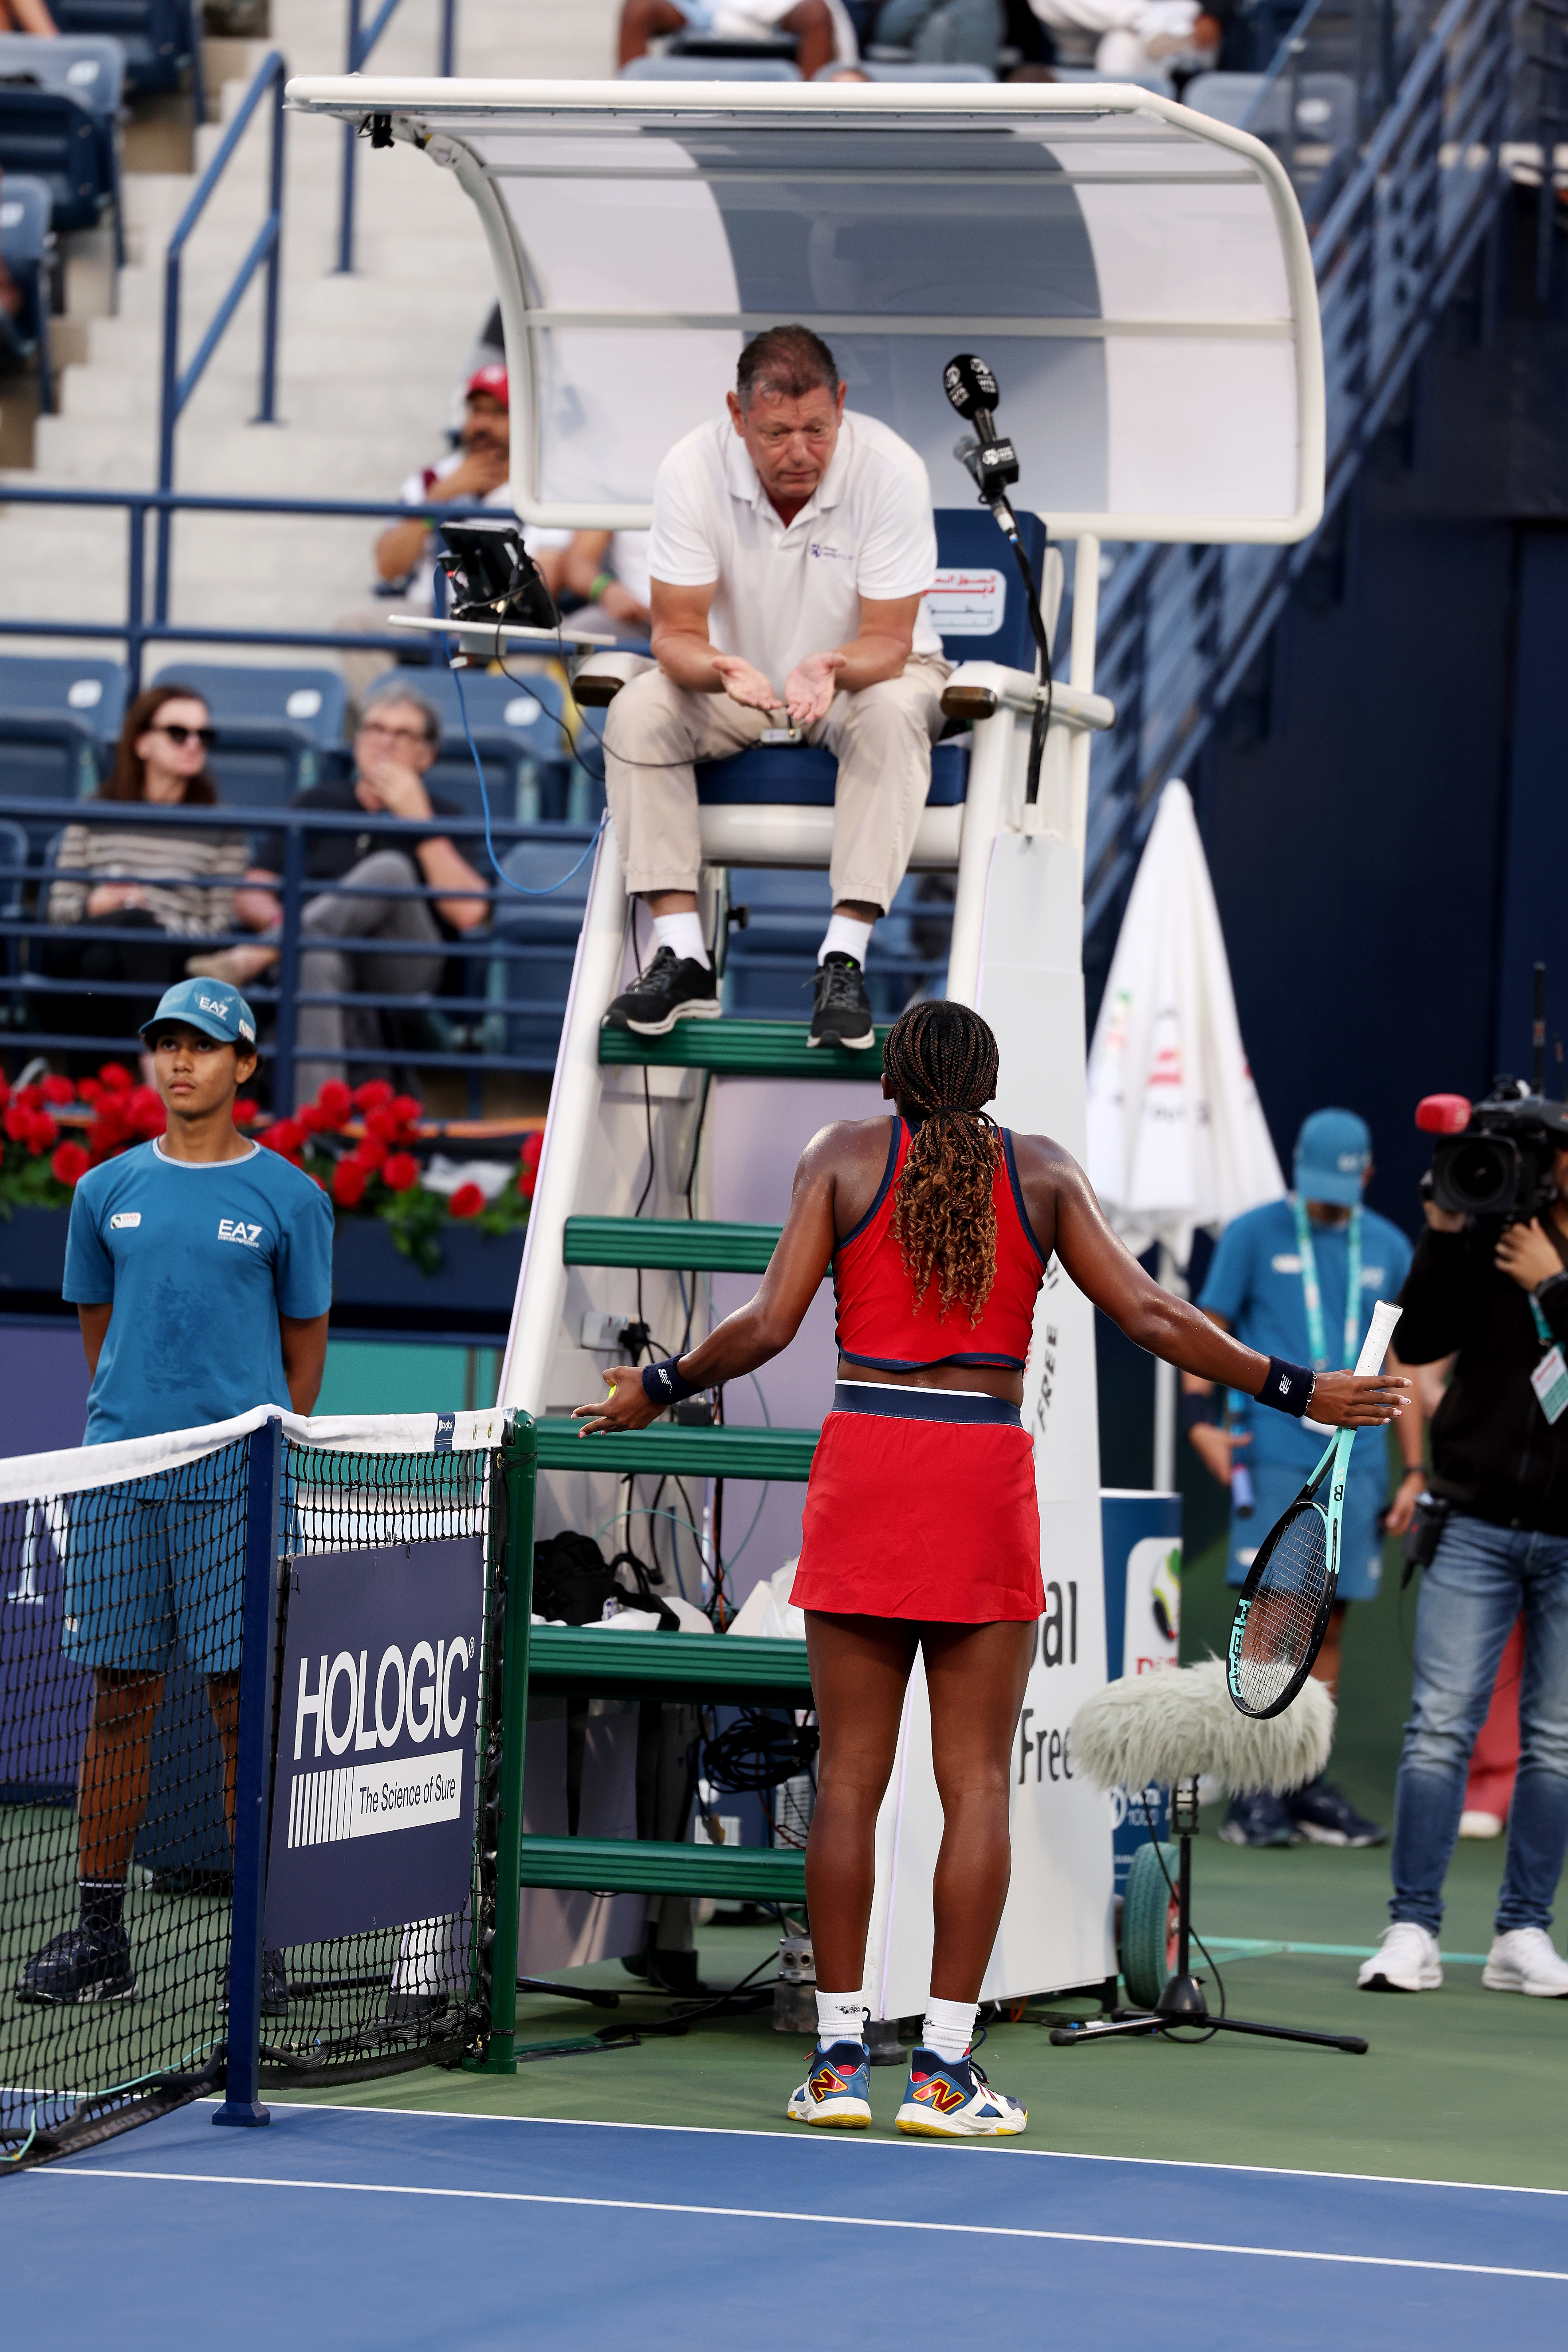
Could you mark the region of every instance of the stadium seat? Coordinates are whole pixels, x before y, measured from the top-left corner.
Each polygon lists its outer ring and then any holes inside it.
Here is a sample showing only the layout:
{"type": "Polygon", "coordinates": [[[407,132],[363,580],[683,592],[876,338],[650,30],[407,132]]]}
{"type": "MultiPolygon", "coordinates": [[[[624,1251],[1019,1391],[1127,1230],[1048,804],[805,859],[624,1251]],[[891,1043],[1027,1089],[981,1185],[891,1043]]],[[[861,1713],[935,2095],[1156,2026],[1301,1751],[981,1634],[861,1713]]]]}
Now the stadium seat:
{"type": "MultiPolygon", "coordinates": [[[[956,83],[993,82],[998,78],[992,68],[973,61],[946,60],[872,60],[862,57],[854,69],[870,82],[922,82],[956,83]]],[[[817,81],[831,81],[846,70],[842,61],[835,61],[818,69],[813,79],[817,81]]]]}
{"type": "MultiPolygon", "coordinates": [[[[746,908],[746,922],[730,932],[724,991],[725,1010],[735,1016],[797,1021],[809,1015],[809,982],[832,905],[826,873],[771,868],[731,869],[731,906],[746,908]]],[[[910,874],[900,884],[889,912],[874,929],[866,978],[875,1016],[879,1021],[892,1021],[919,989],[930,986],[945,969],[952,896],[927,902],[932,889],[951,891],[951,877],[910,874]]]]}
{"type": "MultiPolygon", "coordinates": [[[[0,656],[0,799],[34,798],[69,802],[92,795],[108,772],[127,698],[128,676],[121,663],[84,658],[0,656]]],[[[26,826],[36,850],[54,827],[41,822],[26,826]]]]}
{"type": "Polygon", "coordinates": [[[51,10],[61,34],[108,36],[123,53],[126,87],[134,91],[178,89],[183,69],[190,64],[196,100],[195,120],[202,121],[199,48],[193,0],[51,0],[51,10]]]}
{"type": "MultiPolygon", "coordinates": [[[[29,845],[26,829],[13,822],[0,819],[0,919],[10,923],[22,914],[26,868],[29,861],[29,845]]],[[[0,936],[0,971],[9,982],[20,972],[24,961],[24,942],[14,936],[0,936]]]]}
{"type": "Polygon", "coordinates": [[[565,727],[566,691],[557,677],[536,672],[519,679],[481,672],[464,672],[459,705],[458,682],[452,671],[437,665],[419,675],[413,689],[437,708],[442,726],[439,758],[428,779],[432,786],[458,801],[466,814],[482,814],[481,796],[463,724],[463,710],[483,764],[492,818],[510,824],[564,818],[573,762],[572,742],[565,727]]]}
{"type": "MultiPolygon", "coordinates": [[[[1249,131],[1273,145],[1287,136],[1289,77],[1215,71],[1196,76],[1185,86],[1184,103],[1195,110],[1249,131]]],[[[1297,140],[1341,152],[1352,146],[1355,133],[1355,90],[1352,77],[1335,73],[1301,73],[1295,78],[1297,140]]]]}
{"type": "Polygon", "coordinates": [[[338,673],[326,668],[179,662],[164,667],[151,683],[187,685],[206,702],[218,733],[209,763],[226,803],[237,807],[277,807],[320,781],[332,753],[342,746],[347,689],[338,673]]]}
{"type": "Polygon", "coordinates": [[[632,60],[619,68],[620,78],[688,81],[754,81],[794,82],[802,79],[798,68],[781,56],[715,58],[687,53],[677,56],[645,56],[632,60]]]}
{"type": "Polygon", "coordinates": [[[1288,151],[1291,175],[1309,221],[1320,218],[1354,154],[1357,136],[1357,106],[1354,79],[1340,72],[1303,72],[1295,76],[1215,72],[1194,77],[1184,93],[1184,102],[1195,110],[1246,130],[1278,152],[1288,151]],[[1290,89],[1295,91],[1294,133],[1290,125],[1290,89]]]}
{"type": "Polygon", "coordinates": [[[16,360],[37,359],[39,405],[46,414],[54,412],[54,390],[49,335],[49,275],[53,256],[50,192],[44,181],[26,175],[7,173],[0,188],[0,256],[23,299],[23,311],[15,321],[0,314],[0,333],[9,344],[16,360]]]}
{"type": "Polygon", "coordinates": [[[505,1006],[505,1053],[541,1072],[554,1066],[593,866],[583,856],[594,838],[591,828],[563,828],[559,840],[535,840],[515,845],[500,859],[502,873],[528,889],[551,893],[535,898],[502,898],[494,908],[493,939],[519,953],[490,959],[488,992],[498,1006],[505,1006]],[[568,875],[558,891],[550,888],[568,875]]]}
{"type": "MultiPolygon", "coordinates": [[[[1032,672],[1036,657],[1021,582],[1006,543],[988,512],[961,509],[936,510],[940,573],[932,593],[945,653],[951,661],[988,661],[1032,672]]],[[[776,804],[831,806],[836,791],[837,761],[828,750],[802,746],[756,748],[698,767],[698,799],[704,804],[776,804]]],[[[957,741],[934,746],[929,806],[955,805],[963,800],[967,782],[968,750],[957,741]]],[[[1017,517],[1037,579],[1044,560],[1047,536],[1038,518],[1026,513],[1017,517]]]]}
{"type": "Polygon", "coordinates": [[[93,228],[106,210],[113,207],[117,264],[124,259],[119,184],[119,118],[124,79],[124,55],[117,40],[101,38],[49,38],[14,34],[0,37],[0,170],[30,175],[45,183],[50,193],[52,226],[58,231],[93,228]]]}

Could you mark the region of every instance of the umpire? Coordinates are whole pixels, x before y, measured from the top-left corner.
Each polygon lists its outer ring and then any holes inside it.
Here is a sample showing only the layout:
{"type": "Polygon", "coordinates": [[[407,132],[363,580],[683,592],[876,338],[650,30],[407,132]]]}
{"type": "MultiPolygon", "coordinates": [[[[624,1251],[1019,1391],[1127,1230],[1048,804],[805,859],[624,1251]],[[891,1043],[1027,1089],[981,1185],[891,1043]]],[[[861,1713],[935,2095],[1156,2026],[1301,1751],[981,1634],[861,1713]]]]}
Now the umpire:
{"type": "Polygon", "coordinates": [[[1568,1849],[1568,1105],[1542,1106],[1554,1145],[1554,1197],[1542,1216],[1502,1228],[1426,1204],[1426,1225],[1400,1299],[1399,1357],[1407,1365],[1458,1356],[1449,1386],[1431,1422],[1434,1496],[1442,1529],[1423,1576],[1416,1622],[1414,1690],[1397,1776],[1389,1927],[1357,1976],[1363,1989],[1415,1992],[1441,1985],[1442,1890],[1458,1830],[1470,1753],[1487,1713],[1501,1653],[1517,1617],[1525,1617],[1525,1656],[1520,1687],[1521,1758],[1508,1826],[1506,1866],[1482,1984],[1494,1990],[1568,1998],[1568,1966],[1550,1940],[1552,1900],[1568,1849]]]}

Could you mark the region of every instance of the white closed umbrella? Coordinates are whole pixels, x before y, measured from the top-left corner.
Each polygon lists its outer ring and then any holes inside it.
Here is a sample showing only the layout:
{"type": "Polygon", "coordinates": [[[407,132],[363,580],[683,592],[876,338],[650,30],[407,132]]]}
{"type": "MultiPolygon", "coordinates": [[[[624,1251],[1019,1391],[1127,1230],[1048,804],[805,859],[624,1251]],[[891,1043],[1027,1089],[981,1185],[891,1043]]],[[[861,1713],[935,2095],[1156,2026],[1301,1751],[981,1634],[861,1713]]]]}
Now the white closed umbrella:
{"type": "MultiPolygon", "coordinates": [[[[1284,1195],[1286,1188],[1243,1046],[1218,911],[1189,792],[1178,780],[1165,786],[1130,895],[1089,1052],[1088,1072],[1088,1170],[1101,1205],[1120,1235],[1138,1255],[1158,1244],[1162,1282],[1188,1262],[1196,1229],[1221,1227],[1247,1210],[1284,1195]]],[[[1175,1369],[1157,1365],[1154,1486],[1168,1490],[1174,1482],[1175,1369]]]]}

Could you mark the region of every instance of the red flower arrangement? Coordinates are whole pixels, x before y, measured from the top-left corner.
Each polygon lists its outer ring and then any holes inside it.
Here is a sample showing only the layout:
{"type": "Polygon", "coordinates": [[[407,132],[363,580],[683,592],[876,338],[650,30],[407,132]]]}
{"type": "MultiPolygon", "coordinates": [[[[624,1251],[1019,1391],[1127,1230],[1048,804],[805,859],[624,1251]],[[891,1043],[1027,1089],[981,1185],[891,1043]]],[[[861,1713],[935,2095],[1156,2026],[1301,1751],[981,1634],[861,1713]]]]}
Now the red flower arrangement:
{"type": "Polygon", "coordinates": [[[311,1103],[258,1130],[258,1140],[313,1176],[329,1194],[339,1216],[376,1217],[390,1227],[395,1247],[433,1273],[440,1265],[439,1232],[450,1223],[501,1234],[527,1222],[542,1139],[533,1132],[524,1143],[517,1177],[491,1202],[475,1182],[461,1183],[449,1196],[424,1183],[420,1130],[423,1106],[380,1079],[351,1088],[342,1081],[328,1080],[311,1103]]]}
{"type": "MultiPolygon", "coordinates": [[[[426,1186],[419,1150],[422,1105],[380,1079],[354,1087],[329,1079],[310,1104],[258,1128],[258,1141],[310,1175],[329,1195],[339,1215],[374,1216],[389,1225],[395,1246],[432,1273],[440,1265],[439,1231],[451,1223],[500,1234],[525,1223],[535,1185],[543,1137],[536,1131],[526,1137],[516,1177],[491,1201],[477,1182],[462,1182],[448,1195],[426,1186]]],[[[140,1084],[124,1066],[111,1062],[78,1082],[55,1075],[16,1088],[0,1073],[0,1216],[8,1217],[15,1204],[63,1208],[90,1168],[165,1131],[165,1111],[154,1089],[140,1084]],[[74,1131],[63,1138],[59,1112],[74,1131]]],[[[249,1129],[261,1117],[256,1103],[241,1100],[235,1106],[236,1125],[249,1129]]]]}

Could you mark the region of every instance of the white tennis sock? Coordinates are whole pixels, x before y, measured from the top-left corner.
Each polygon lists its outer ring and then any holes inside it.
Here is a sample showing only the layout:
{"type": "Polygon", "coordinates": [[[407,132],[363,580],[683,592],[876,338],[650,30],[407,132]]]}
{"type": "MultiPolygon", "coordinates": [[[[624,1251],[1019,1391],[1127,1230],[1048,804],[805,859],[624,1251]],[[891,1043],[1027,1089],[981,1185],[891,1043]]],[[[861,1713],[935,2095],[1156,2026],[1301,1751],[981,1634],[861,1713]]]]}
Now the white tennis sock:
{"type": "Polygon", "coordinates": [[[826,1993],[818,1989],[816,1994],[819,2043],[825,2047],[842,2041],[862,2042],[864,2038],[866,2006],[863,1988],[847,1992],[826,1993]]]}
{"type": "Polygon", "coordinates": [[[700,919],[695,911],[676,912],[653,918],[656,937],[658,944],[671,949],[678,958],[695,961],[706,969],[710,963],[700,919]]]}
{"type": "Polygon", "coordinates": [[[873,924],[836,912],[831,915],[827,929],[819,950],[817,961],[819,966],[829,954],[840,953],[851,956],[864,970],[873,924]]]}
{"type": "Polygon", "coordinates": [[[963,2059],[970,2047],[979,2004],[942,2000],[932,1996],[928,1999],[921,2044],[952,2063],[963,2059]]]}

